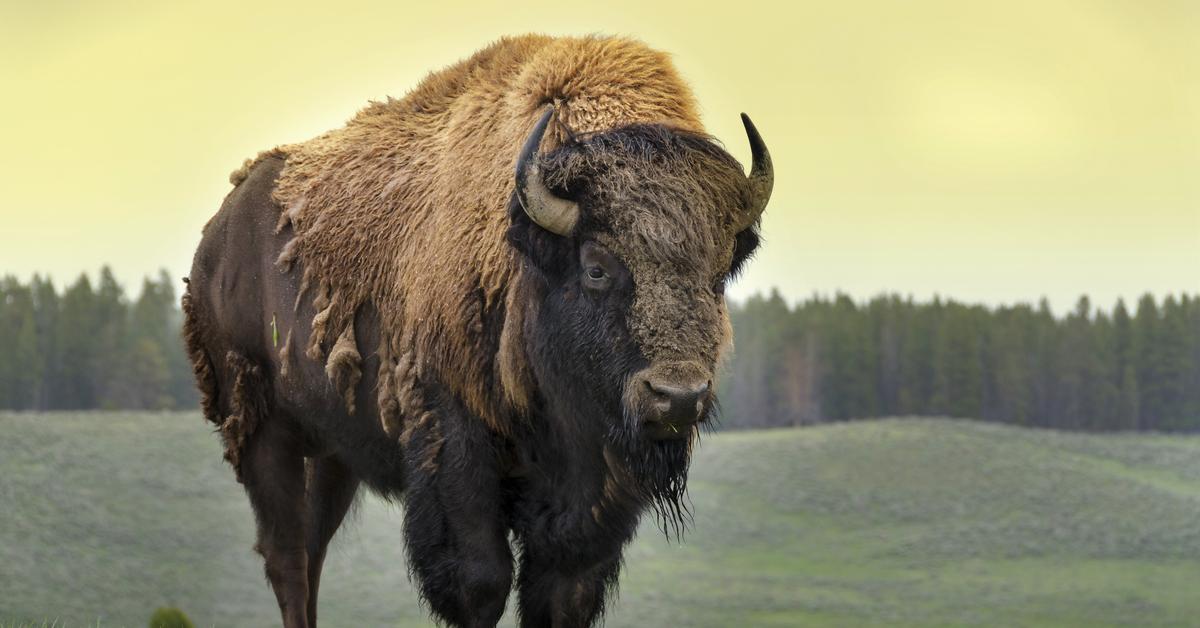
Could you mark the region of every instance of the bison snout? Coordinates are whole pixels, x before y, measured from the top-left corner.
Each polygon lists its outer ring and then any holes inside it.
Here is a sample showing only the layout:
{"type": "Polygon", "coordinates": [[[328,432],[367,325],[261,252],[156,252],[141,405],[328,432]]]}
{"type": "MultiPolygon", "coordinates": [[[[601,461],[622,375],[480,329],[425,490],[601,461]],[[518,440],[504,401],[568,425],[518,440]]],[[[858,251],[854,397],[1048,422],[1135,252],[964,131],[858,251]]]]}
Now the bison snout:
{"type": "Polygon", "coordinates": [[[679,383],[647,380],[646,384],[651,392],[652,404],[658,415],[659,420],[670,423],[686,423],[698,420],[708,396],[710,385],[707,381],[701,382],[679,383]]]}
{"type": "Polygon", "coordinates": [[[661,438],[687,437],[690,433],[692,425],[698,422],[707,414],[712,395],[712,382],[709,376],[693,368],[648,369],[638,374],[631,383],[634,394],[632,399],[645,428],[650,431],[650,437],[661,438]]]}

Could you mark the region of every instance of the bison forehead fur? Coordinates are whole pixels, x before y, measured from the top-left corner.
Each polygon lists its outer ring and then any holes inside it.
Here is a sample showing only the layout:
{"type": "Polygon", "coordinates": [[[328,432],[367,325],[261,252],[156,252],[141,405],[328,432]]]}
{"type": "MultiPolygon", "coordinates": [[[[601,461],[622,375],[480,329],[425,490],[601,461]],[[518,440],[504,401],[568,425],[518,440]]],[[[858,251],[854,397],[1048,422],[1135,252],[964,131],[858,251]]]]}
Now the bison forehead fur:
{"type": "Polygon", "coordinates": [[[584,231],[616,253],[630,269],[636,281],[636,294],[627,320],[635,342],[649,361],[693,360],[715,363],[718,349],[729,340],[723,298],[712,290],[730,271],[736,235],[745,223],[750,191],[739,163],[706,136],[661,125],[633,125],[576,139],[544,159],[547,183],[563,194],[575,196],[588,211],[584,231]]]}
{"type": "Polygon", "coordinates": [[[370,104],[342,127],[308,141],[267,150],[230,176],[235,188],[204,230],[184,297],[185,341],[202,391],[204,415],[217,425],[259,521],[259,545],[287,627],[315,625],[315,592],[326,547],[362,481],[385,496],[405,499],[405,537],[411,569],[432,612],[449,625],[494,625],[502,614],[517,560],[522,625],[588,625],[599,617],[640,514],[651,505],[677,524],[686,516],[679,505],[698,425],[688,422],[682,436],[645,436],[647,424],[636,410],[656,403],[661,429],[678,425],[661,417],[691,413],[693,423],[712,414],[711,374],[731,336],[721,287],[757,244],[757,200],[739,164],[704,132],[692,94],[664,54],[624,38],[522,36],[499,41],[461,62],[430,75],[405,97],[370,104]],[[555,113],[536,160],[547,189],[581,209],[571,233],[549,231],[524,213],[513,169],[520,147],[549,106],[555,113]],[[626,283],[602,296],[584,284],[582,255],[593,249],[626,283]],[[686,376],[703,384],[681,392],[653,378],[686,376]]]}

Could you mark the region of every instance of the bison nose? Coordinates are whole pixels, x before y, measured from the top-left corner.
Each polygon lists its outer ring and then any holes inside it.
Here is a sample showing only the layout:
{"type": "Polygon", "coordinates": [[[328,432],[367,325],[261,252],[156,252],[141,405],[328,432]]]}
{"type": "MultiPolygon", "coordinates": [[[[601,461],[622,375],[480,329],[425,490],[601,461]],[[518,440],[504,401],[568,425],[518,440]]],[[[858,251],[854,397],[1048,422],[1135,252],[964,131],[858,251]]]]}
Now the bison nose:
{"type": "Polygon", "coordinates": [[[648,378],[645,383],[651,394],[653,405],[658,414],[658,420],[672,425],[687,424],[699,421],[710,393],[711,382],[707,380],[687,382],[670,381],[648,378]]]}

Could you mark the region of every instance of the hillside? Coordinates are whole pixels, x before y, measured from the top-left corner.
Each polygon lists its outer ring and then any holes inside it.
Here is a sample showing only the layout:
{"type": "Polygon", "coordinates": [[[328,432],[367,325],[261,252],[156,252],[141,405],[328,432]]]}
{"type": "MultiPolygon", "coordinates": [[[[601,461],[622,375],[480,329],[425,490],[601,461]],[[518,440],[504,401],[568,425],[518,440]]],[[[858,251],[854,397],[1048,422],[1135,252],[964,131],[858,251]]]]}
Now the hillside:
{"type": "MultiPolygon", "coordinates": [[[[693,469],[692,494],[697,520],[682,546],[667,541],[649,524],[629,552],[619,600],[609,612],[607,626],[665,625],[1060,624],[1186,623],[1200,613],[1200,438],[1150,435],[1088,435],[1026,430],[964,421],[897,419],[789,430],[729,433],[706,437],[693,469]]],[[[196,413],[0,415],[0,623],[57,618],[71,625],[143,626],[155,606],[178,604],[201,626],[272,626],[278,618],[252,546],[253,532],[248,503],[221,460],[217,441],[196,413]]],[[[322,588],[322,618],[328,626],[428,626],[404,571],[399,510],[372,498],[364,500],[354,523],[335,541],[322,588]]]]}

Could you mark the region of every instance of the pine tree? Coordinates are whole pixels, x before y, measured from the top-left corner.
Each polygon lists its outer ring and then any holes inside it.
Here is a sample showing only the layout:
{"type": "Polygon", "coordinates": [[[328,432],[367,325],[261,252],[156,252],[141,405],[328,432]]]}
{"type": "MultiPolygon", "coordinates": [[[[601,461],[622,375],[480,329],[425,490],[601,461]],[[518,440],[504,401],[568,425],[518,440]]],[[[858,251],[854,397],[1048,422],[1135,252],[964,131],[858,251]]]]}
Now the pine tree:
{"type": "Polygon", "coordinates": [[[1139,393],[1137,389],[1137,376],[1133,324],[1123,300],[1118,301],[1113,311],[1112,322],[1113,349],[1115,362],[1114,370],[1118,379],[1115,383],[1120,401],[1116,410],[1117,415],[1114,420],[1117,429],[1137,430],[1139,426],[1139,393]]]}
{"type": "Polygon", "coordinates": [[[1140,425],[1140,414],[1139,410],[1140,394],[1138,389],[1137,378],[1134,365],[1131,363],[1126,365],[1123,371],[1118,404],[1116,428],[1124,430],[1137,430],[1140,425]]]}
{"type": "Polygon", "coordinates": [[[34,406],[38,410],[46,410],[56,407],[56,398],[55,391],[61,387],[61,359],[58,336],[60,300],[53,284],[49,279],[34,275],[31,283],[35,312],[35,323],[38,349],[39,375],[34,406]]]}
{"type": "Polygon", "coordinates": [[[729,364],[723,369],[727,379],[722,383],[719,396],[722,402],[722,426],[728,428],[748,428],[758,424],[767,425],[769,416],[768,397],[767,330],[766,299],[756,294],[741,305],[730,306],[730,314],[736,342],[729,364]]]}
{"type": "Polygon", "coordinates": [[[38,384],[41,374],[41,365],[38,358],[36,326],[33,297],[29,288],[21,285],[17,279],[11,276],[5,278],[3,321],[0,325],[4,330],[1,340],[6,363],[0,384],[5,390],[3,395],[5,407],[20,410],[34,409],[38,384]]]}
{"type": "Polygon", "coordinates": [[[1189,383],[1192,378],[1192,352],[1190,348],[1187,312],[1174,295],[1170,295],[1164,300],[1161,310],[1161,328],[1157,337],[1158,347],[1155,353],[1159,369],[1160,415],[1160,428],[1176,430],[1200,427],[1200,417],[1188,415],[1189,383]]]}
{"type": "Polygon", "coordinates": [[[903,415],[923,415],[932,414],[931,401],[933,386],[934,340],[940,304],[935,300],[933,304],[925,306],[915,306],[910,299],[906,300],[904,306],[907,312],[903,344],[901,350],[901,380],[899,396],[899,412],[903,415]]]}
{"type": "Polygon", "coordinates": [[[92,377],[96,387],[99,407],[108,408],[132,407],[133,388],[136,384],[130,378],[131,350],[126,336],[129,312],[123,290],[108,266],[103,266],[100,271],[93,308],[93,328],[96,335],[97,358],[93,363],[92,377]]]}
{"type": "Polygon", "coordinates": [[[996,313],[990,337],[991,341],[989,369],[992,393],[991,412],[985,414],[985,418],[1022,425],[1031,424],[1032,385],[1029,367],[1027,325],[1032,317],[1032,312],[1026,305],[1013,308],[1003,308],[996,313]]]}
{"type": "Polygon", "coordinates": [[[58,407],[69,409],[97,408],[97,388],[94,375],[98,367],[98,352],[94,327],[94,310],[95,294],[87,274],[82,274],[65,292],[62,298],[57,333],[62,361],[61,368],[61,388],[56,395],[59,400],[58,407]]]}
{"type": "MultiPolygon", "coordinates": [[[[6,347],[11,345],[15,337],[15,333],[9,321],[8,288],[9,284],[8,277],[0,280],[0,347],[6,347]]],[[[13,357],[9,352],[0,350],[0,409],[6,409],[11,407],[8,388],[4,383],[8,381],[15,368],[13,357]]]]}
{"type": "Polygon", "coordinates": [[[1043,297],[1030,321],[1030,343],[1029,347],[1032,371],[1033,425],[1041,427],[1061,427],[1062,399],[1059,389],[1059,375],[1061,371],[1059,347],[1060,343],[1060,328],[1050,309],[1048,301],[1043,297]]]}
{"type": "Polygon", "coordinates": [[[1200,296],[1189,297],[1184,295],[1181,302],[1185,312],[1187,344],[1190,348],[1191,377],[1187,385],[1188,394],[1185,404],[1185,414],[1200,422],[1200,296]]]}
{"type": "Polygon", "coordinates": [[[1161,324],[1157,305],[1152,295],[1146,293],[1139,301],[1133,327],[1133,356],[1139,394],[1139,430],[1155,430],[1159,428],[1163,418],[1163,391],[1162,362],[1159,354],[1164,343],[1160,336],[1161,324]]]}
{"type": "Polygon", "coordinates": [[[935,386],[933,400],[934,411],[939,414],[963,418],[979,418],[982,406],[982,348],[981,337],[976,321],[978,311],[951,301],[947,306],[944,321],[938,330],[935,348],[935,386]]]}
{"type": "Polygon", "coordinates": [[[1120,396],[1120,373],[1117,369],[1113,322],[1101,311],[1096,316],[1090,328],[1091,341],[1090,376],[1084,399],[1085,405],[1085,428],[1096,430],[1120,429],[1117,412],[1120,396]]]}
{"type": "Polygon", "coordinates": [[[877,413],[887,416],[899,414],[901,381],[901,346],[904,340],[901,308],[898,298],[881,296],[872,300],[867,307],[868,324],[873,333],[877,357],[876,364],[876,381],[877,413]]]}
{"type": "Polygon", "coordinates": [[[147,278],[143,283],[141,294],[133,304],[129,319],[128,334],[123,351],[128,361],[125,387],[129,402],[136,408],[155,409],[172,407],[173,401],[170,392],[171,374],[168,369],[167,352],[174,334],[172,328],[173,294],[164,291],[164,286],[147,278]]]}
{"type": "Polygon", "coordinates": [[[877,359],[874,340],[867,317],[861,313],[854,302],[847,295],[839,294],[832,305],[827,323],[827,342],[823,344],[824,354],[828,359],[828,375],[823,383],[822,397],[830,419],[843,420],[877,416],[877,401],[875,379],[877,359]]]}
{"type": "Polygon", "coordinates": [[[167,364],[168,380],[168,394],[171,399],[171,406],[177,408],[192,408],[198,405],[199,399],[190,362],[185,352],[181,334],[182,324],[182,313],[175,289],[176,284],[165,270],[160,270],[158,279],[156,292],[166,313],[166,332],[163,338],[163,354],[167,364]]]}

